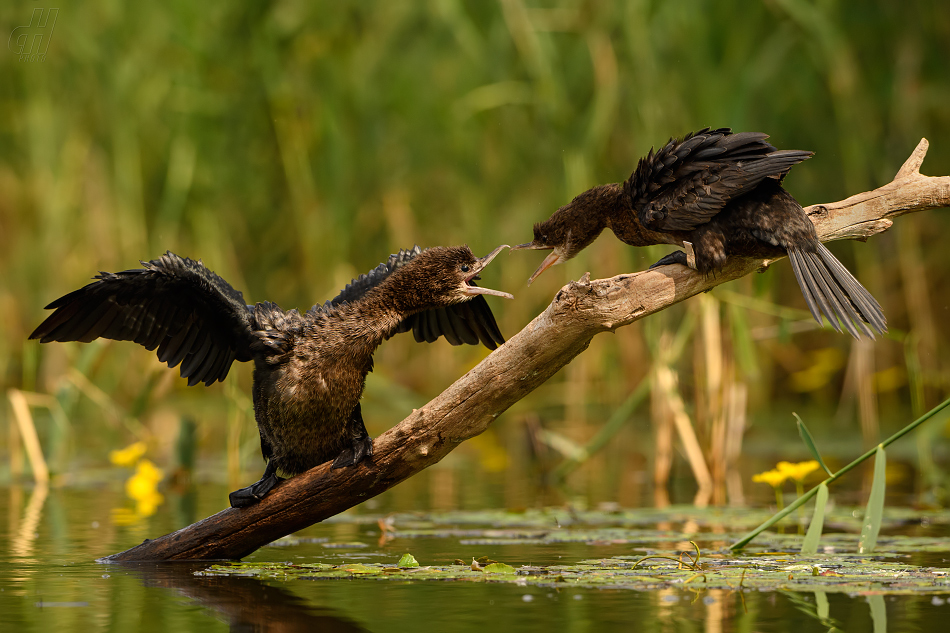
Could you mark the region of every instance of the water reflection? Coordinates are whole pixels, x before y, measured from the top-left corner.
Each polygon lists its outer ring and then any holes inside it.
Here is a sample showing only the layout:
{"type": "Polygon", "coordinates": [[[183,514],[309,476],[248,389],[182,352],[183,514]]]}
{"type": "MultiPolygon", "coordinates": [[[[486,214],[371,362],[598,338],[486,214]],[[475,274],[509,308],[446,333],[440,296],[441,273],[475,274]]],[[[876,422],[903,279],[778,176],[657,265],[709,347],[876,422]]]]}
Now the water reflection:
{"type": "Polygon", "coordinates": [[[329,608],[310,605],[303,599],[280,586],[270,585],[256,578],[241,577],[201,576],[194,573],[208,568],[208,563],[180,563],[146,564],[122,563],[116,565],[131,572],[146,587],[171,589],[213,612],[217,618],[228,623],[231,631],[271,633],[290,633],[320,631],[347,633],[369,630],[329,608]]]}
{"type": "Polygon", "coordinates": [[[36,485],[31,495],[22,517],[11,533],[11,553],[15,559],[28,560],[33,557],[34,544],[39,534],[39,528],[41,521],[43,508],[49,493],[48,483],[44,482],[36,485]]]}

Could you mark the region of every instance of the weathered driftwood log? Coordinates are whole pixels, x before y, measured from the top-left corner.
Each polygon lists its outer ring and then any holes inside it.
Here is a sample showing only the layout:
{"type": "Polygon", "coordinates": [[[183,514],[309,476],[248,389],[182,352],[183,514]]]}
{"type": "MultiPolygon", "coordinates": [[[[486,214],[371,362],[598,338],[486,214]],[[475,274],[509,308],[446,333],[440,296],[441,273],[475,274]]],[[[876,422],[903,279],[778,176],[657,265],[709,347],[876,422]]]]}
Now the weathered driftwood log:
{"type": "MultiPolygon", "coordinates": [[[[735,259],[716,277],[706,278],[682,266],[670,266],[590,282],[588,277],[561,288],[548,308],[517,334],[433,400],[376,439],[373,464],[335,470],[325,463],[282,484],[257,505],[242,509],[229,508],[185,528],[100,560],[104,562],[242,558],[269,542],[337,514],[388,489],[442,459],[460,443],[485,431],[496,417],[548,379],[586,349],[594,335],[619,328],[715,286],[759,270],[771,262],[763,260],[735,259]]],[[[929,145],[924,138],[890,184],[835,203],[807,207],[821,240],[865,239],[890,227],[893,218],[906,213],[950,206],[950,177],[924,177],[918,172],[929,145]]]]}

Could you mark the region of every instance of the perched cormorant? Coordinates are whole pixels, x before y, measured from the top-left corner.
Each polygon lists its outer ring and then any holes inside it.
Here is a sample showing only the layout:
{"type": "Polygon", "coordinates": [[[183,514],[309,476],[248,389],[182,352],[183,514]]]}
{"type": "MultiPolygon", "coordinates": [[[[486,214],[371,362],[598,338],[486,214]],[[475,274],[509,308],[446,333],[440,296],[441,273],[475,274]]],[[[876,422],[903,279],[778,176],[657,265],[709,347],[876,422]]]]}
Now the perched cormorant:
{"type": "MultiPolygon", "coordinates": [[[[553,249],[530,278],[529,284],[546,269],[574,257],[608,227],[621,241],[633,246],[692,243],[696,269],[705,275],[721,270],[728,256],[773,257],[787,254],[809,309],[820,325],[822,312],[840,333],[839,319],[855,338],[860,338],[858,328],[873,339],[872,328],[879,333],[887,332],[886,320],[877,301],[819,241],[814,227],[799,203],[780,184],[792,166],[814,155],[810,151],[777,150],[763,133],[732,133],[729,128],[704,129],[680,139],[672,139],[655,154],[652,148],[625,183],[597,186],[579,195],[545,221],[534,225],[534,240],[511,249],[553,249]]],[[[678,250],[656,262],[654,266],[676,263],[687,265],[687,254],[678,250]]]]}
{"type": "Polygon", "coordinates": [[[512,298],[510,294],[474,285],[479,273],[505,246],[500,246],[483,258],[476,258],[468,246],[402,250],[372,271],[350,282],[338,296],[301,314],[269,302],[246,305],[242,295],[200,262],[168,253],[138,269],[97,275],[96,281],[47,305],[55,310],[29,337],[45,343],[53,341],[131,340],[157,352],[159,360],[173,367],[181,363],[180,373],[191,385],[224,380],[233,361],[254,361],[253,400],[266,467],[260,482],[229,494],[232,507],[245,507],[257,502],[280,481],[277,473],[292,476],[332,459],[334,468],[352,465],[372,456],[373,445],[362,420],[359,402],[376,347],[396,333],[412,331],[417,341],[433,341],[442,335],[453,345],[480,343],[493,350],[504,341],[483,294],[512,298]]]}

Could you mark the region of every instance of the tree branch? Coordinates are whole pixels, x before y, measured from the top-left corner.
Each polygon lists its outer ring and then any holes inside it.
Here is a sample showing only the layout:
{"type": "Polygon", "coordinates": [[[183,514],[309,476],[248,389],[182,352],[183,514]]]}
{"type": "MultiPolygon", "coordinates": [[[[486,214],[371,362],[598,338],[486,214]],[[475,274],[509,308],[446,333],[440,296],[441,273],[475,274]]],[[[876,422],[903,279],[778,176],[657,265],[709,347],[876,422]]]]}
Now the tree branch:
{"type": "MultiPolygon", "coordinates": [[[[255,506],[243,509],[230,508],[178,531],[108,557],[101,562],[242,558],[265,544],[344,511],[384,491],[442,459],[460,443],[485,431],[495,418],[548,379],[586,349],[594,335],[622,327],[711,288],[769,266],[770,260],[734,258],[719,275],[707,278],[682,266],[669,266],[590,282],[589,275],[562,288],[547,309],[507,342],[429,403],[376,439],[374,464],[334,470],[325,463],[280,485],[255,506]]],[[[924,138],[890,184],[839,202],[805,208],[823,242],[839,239],[864,239],[889,228],[896,216],[950,205],[950,177],[925,177],[918,172],[929,145],[924,138]]]]}

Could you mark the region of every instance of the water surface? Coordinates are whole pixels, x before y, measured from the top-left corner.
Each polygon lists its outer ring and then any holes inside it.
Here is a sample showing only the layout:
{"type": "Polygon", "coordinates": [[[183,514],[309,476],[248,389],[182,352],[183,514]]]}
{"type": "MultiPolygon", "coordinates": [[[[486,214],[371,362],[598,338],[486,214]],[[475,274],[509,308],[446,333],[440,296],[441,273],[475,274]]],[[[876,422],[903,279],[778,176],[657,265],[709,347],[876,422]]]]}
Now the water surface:
{"type": "MultiPolygon", "coordinates": [[[[262,580],[250,577],[206,577],[193,573],[207,568],[209,563],[174,563],[158,565],[103,565],[94,560],[174,530],[223,508],[227,487],[206,484],[183,494],[167,493],[165,502],[154,515],[125,526],[120,511],[127,503],[120,488],[108,485],[91,488],[5,488],[0,495],[0,543],[0,622],[10,631],[329,631],[409,631],[428,630],[483,631],[487,625],[528,631],[629,629],[649,631],[734,630],[778,631],[791,629],[827,631],[830,625],[816,616],[816,596],[809,593],[713,591],[698,587],[659,591],[555,589],[505,584],[357,580],[262,580]]],[[[513,566],[554,564],[636,553],[628,545],[605,542],[511,545],[443,535],[384,538],[377,520],[402,502],[393,491],[346,514],[298,533],[302,540],[262,548],[245,561],[394,563],[408,550],[423,564],[442,565],[486,555],[513,566]]],[[[865,595],[827,594],[827,613],[845,630],[867,630],[887,624],[892,630],[935,629],[950,611],[942,596],[888,596],[872,605],[865,595]]],[[[930,553],[916,564],[948,566],[950,544],[946,555],[930,553]]],[[[711,534],[701,547],[722,547],[722,536],[711,534]]],[[[424,487],[433,470],[418,477],[424,487]]],[[[659,549],[670,548],[669,543],[656,543],[659,549]]]]}

